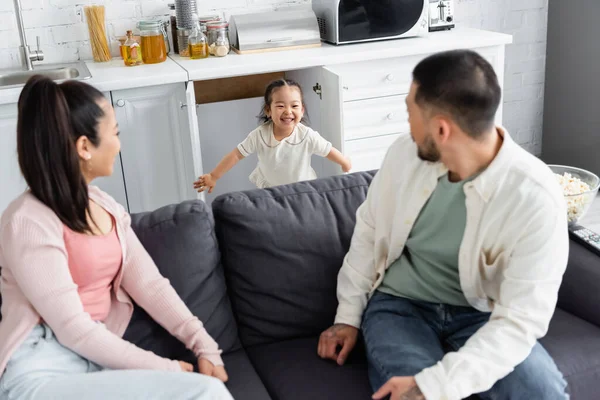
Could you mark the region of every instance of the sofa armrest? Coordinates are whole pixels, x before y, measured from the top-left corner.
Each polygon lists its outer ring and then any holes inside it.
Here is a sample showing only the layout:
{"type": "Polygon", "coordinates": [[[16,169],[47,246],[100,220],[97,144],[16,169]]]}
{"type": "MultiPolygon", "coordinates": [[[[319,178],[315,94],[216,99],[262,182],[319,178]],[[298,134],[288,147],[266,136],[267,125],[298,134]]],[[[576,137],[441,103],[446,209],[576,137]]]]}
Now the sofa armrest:
{"type": "Polygon", "coordinates": [[[559,293],[558,300],[558,307],[597,326],[600,326],[600,256],[599,256],[574,240],[570,240],[569,259],[568,264],[559,293]]]}

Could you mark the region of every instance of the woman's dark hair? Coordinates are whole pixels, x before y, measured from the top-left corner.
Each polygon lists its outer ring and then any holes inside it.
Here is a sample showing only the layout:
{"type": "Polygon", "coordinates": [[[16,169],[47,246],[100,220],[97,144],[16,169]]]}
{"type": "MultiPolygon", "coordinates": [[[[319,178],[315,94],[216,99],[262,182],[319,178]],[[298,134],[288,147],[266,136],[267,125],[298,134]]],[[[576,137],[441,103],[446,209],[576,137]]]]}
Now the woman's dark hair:
{"type": "Polygon", "coordinates": [[[302,100],[302,104],[305,110],[305,113],[301,121],[303,123],[309,124],[308,115],[304,101],[304,95],[301,86],[296,82],[290,79],[280,79],[271,82],[266,88],[264,96],[264,103],[260,113],[257,118],[259,119],[260,123],[266,123],[272,120],[267,114],[266,111],[271,106],[273,94],[275,90],[280,88],[284,86],[295,87],[299,90],[302,100]]]}
{"type": "Polygon", "coordinates": [[[18,101],[17,147],[19,166],[32,194],[52,210],[67,227],[77,232],[91,232],[91,228],[87,221],[86,215],[89,210],[89,200],[87,184],[81,171],[80,160],[75,144],[79,137],[84,136],[96,147],[100,142],[97,130],[98,120],[105,114],[97,102],[104,97],[100,91],[80,81],[68,81],[60,84],[40,75],[30,78],[23,89],[18,101]]]}
{"type": "Polygon", "coordinates": [[[418,85],[415,101],[425,107],[429,106],[449,114],[466,134],[476,139],[481,138],[483,134],[493,127],[496,113],[501,99],[501,91],[497,77],[491,65],[479,54],[470,50],[454,50],[435,54],[426,58],[417,65],[413,72],[413,79],[418,85]]]}

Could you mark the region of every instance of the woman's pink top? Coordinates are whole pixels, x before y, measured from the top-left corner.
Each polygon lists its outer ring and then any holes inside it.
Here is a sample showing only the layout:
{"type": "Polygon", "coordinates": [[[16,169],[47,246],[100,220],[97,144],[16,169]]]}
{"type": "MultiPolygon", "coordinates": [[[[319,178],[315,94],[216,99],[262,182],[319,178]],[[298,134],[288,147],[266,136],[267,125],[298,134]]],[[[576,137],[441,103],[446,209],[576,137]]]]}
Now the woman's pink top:
{"type": "Polygon", "coordinates": [[[198,357],[206,358],[216,365],[223,365],[218,345],[206,331],[201,321],[192,314],[165,277],[161,275],[153,261],[132,230],[130,217],[114,199],[96,187],[89,186],[89,198],[112,215],[115,222],[114,227],[120,244],[122,261],[112,285],[110,309],[102,324],[97,323],[85,310],[69,267],[69,256],[64,238],[65,227],[55,213],[28,191],[10,204],[0,219],[0,291],[2,298],[0,329],[0,374],[2,374],[9,359],[41,319],[52,329],[60,343],[88,360],[109,369],[156,369],[182,371],[178,361],[164,358],[138,347],[122,338],[133,313],[132,299],[158,323],[179,340],[198,357]]]}
{"type": "Polygon", "coordinates": [[[108,234],[97,236],[75,232],[65,226],[64,231],[65,246],[68,256],[69,269],[74,282],[78,287],[78,292],[83,305],[84,311],[88,313],[94,321],[104,321],[110,312],[111,304],[111,293],[113,282],[117,275],[122,261],[122,254],[119,240],[115,229],[113,219],[113,227],[108,234]]]}

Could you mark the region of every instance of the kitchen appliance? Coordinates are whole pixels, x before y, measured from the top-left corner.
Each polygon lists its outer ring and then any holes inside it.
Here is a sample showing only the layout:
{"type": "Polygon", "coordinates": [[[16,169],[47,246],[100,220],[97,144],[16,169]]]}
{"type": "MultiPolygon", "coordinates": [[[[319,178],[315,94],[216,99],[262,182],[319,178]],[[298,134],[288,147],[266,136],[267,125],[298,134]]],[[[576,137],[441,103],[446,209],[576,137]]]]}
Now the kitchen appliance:
{"type": "Polygon", "coordinates": [[[312,7],[317,17],[321,38],[325,41],[335,44],[342,44],[419,36],[428,34],[429,0],[312,0],[312,7]]]}
{"type": "Polygon", "coordinates": [[[454,0],[429,0],[429,32],[433,31],[448,30],[455,27],[454,20],[454,0]]]}
{"type": "Polygon", "coordinates": [[[239,54],[243,54],[297,48],[320,47],[321,43],[316,15],[309,7],[293,7],[288,9],[251,14],[232,15],[229,22],[229,38],[234,51],[239,54]]]}

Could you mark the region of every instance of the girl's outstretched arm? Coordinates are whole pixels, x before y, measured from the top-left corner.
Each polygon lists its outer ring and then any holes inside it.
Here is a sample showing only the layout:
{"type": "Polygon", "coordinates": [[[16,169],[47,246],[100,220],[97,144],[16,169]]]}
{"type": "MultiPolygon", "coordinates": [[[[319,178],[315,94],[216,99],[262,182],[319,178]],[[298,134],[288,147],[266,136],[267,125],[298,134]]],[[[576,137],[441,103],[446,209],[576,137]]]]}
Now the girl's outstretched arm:
{"type": "Polygon", "coordinates": [[[340,151],[333,147],[332,147],[328,155],[327,154],[327,159],[334,162],[338,164],[342,167],[343,172],[348,172],[350,171],[352,166],[349,158],[344,156],[340,151]]]}
{"type": "Polygon", "coordinates": [[[226,173],[235,166],[238,162],[244,158],[241,152],[236,148],[225,156],[214,169],[210,174],[205,174],[199,177],[194,183],[194,187],[198,192],[202,192],[208,189],[208,193],[212,193],[218,179],[219,179],[226,173]]]}

